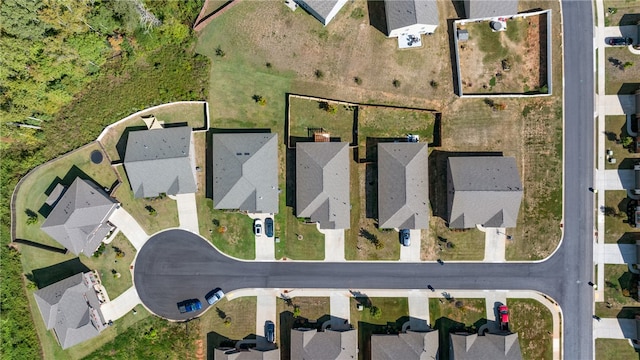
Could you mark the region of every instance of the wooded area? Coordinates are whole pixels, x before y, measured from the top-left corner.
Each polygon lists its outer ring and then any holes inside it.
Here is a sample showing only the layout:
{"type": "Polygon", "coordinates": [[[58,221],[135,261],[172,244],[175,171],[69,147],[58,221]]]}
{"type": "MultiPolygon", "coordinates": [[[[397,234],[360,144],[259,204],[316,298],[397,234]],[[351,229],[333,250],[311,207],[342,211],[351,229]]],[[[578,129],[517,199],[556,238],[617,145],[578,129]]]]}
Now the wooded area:
{"type": "Polygon", "coordinates": [[[0,353],[2,359],[30,359],[42,357],[41,349],[25,297],[19,253],[10,248],[10,197],[19,178],[36,166],[95,139],[105,126],[129,114],[153,105],[178,100],[206,100],[209,65],[208,59],[193,52],[194,35],[191,27],[204,1],[138,0],[104,1],[100,0],[5,0],[0,3],[0,142],[0,263],[0,300],[1,326],[0,353]],[[42,129],[19,127],[10,124],[36,125],[42,129]]]}

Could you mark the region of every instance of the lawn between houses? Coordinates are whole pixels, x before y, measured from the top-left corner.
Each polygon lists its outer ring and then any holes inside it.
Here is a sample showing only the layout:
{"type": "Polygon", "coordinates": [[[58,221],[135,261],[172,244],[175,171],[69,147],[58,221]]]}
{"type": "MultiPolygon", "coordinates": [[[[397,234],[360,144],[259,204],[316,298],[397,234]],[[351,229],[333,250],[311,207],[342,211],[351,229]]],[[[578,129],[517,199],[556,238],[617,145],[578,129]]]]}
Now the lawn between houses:
{"type": "Polygon", "coordinates": [[[640,359],[640,355],[629,342],[629,339],[595,339],[595,356],[597,360],[613,360],[628,359],[626,360],[640,359]]]}
{"type": "Polygon", "coordinates": [[[635,244],[636,239],[640,237],[640,231],[636,228],[631,227],[628,222],[627,209],[630,200],[627,196],[627,190],[609,190],[605,192],[605,243],[612,243],[635,244]]]}
{"type": "Polygon", "coordinates": [[[637,292],[638,288],[637,284],[639,279],[638,275],[631,272],[627,264],[618,265],[606,264],[604,268],[605,274],[604,293],[604,297],[603,301],[596,302],[596,315],[605,318],[624,318],[633,319],[636,315],[640,315],[640,311],[637,292]]]}
{"type": "Polygon", "coordinates": [[[623,145],[622,139],[629,138],[627,141],[632,140],[627,130],[626,115],[618,115],[614,116],[605,116],[605,148],[598,150],[604,152],[608,150],[613,150],[613,158],[617,159],[616,163],[611,163],[605,159],[605,170],[620,169],[632,169],[635,162],[634,161],[640,159],[640,154],[637,154],[631,150],[634,146],[633,141],[626,149],[623,145]]]}

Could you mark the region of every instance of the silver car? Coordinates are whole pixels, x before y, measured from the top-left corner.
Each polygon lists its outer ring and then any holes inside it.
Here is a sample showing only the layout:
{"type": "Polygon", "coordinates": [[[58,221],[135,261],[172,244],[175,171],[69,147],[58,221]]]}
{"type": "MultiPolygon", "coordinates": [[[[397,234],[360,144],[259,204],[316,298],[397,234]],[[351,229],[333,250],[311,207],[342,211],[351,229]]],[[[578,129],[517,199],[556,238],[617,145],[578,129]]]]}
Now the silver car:
{"type": "Polygon", "coordinates": [[[213,305],[224,297],[224,293],[220,288],[216,288],[210,292],[205,296],[205,298],[208,303],[208,304],[213,305]]]}

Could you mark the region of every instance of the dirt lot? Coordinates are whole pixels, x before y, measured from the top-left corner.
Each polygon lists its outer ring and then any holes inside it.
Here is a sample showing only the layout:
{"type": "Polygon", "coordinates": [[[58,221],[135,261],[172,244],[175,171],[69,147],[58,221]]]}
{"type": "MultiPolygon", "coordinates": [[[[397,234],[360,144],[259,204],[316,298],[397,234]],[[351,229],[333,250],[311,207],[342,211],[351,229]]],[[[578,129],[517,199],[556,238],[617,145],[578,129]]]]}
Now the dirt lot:
{"type": "Polygon", "coordinates": [[[527,93],[538,90],[546,85],[546,15],[538,15],[522,18],[508,19],[506,31],[493,32],[489,26],[490,22],[468,23],[459,28],[469,31],[469,40],[460,42],[458,47],[460,58],[460,63],[462,86],[462,91],[466,94],[495,93],[527,93]]]}

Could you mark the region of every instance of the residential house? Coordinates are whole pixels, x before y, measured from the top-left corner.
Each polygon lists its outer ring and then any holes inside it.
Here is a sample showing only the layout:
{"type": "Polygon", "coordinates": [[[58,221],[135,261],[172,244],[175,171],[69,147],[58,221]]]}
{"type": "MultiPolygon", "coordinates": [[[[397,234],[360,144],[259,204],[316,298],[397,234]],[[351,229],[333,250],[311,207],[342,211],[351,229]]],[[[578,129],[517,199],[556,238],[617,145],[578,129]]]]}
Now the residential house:
{"type": "Polygon", "coordinates": [[[102,241],[109,234],[114,227],[107,221],[118,206],[117,202],[96,185],[87,180],[76,178],[66,191],[62,186],[57,186],[52,194],[60,197],[54,200],[51,196],[46,202],[55,205],[40,228],[75,255],[82,253],[87,256],[91,256],[99,246],[102,241]]]}
{"type": "Polygon", "coordinates": [[[499,17],[516,15],[518,12],[518,0],[464,0],[464,6],[466,18],[471,19],[478,19],[499,17]]]}
{"type": "Polygon", "coordinates": [[[314,222],[318,222],[321,229],[350,229],[350,207],[349,186],[350,182],[349,148],[347,142],[310,142],[306,143],[297,143],[296,148],[296,217],[309,218],[314,222]]]}
{"type": "Polygon", "coordinates": [[[280,349],[260,350],[255,349],[257,348],[250,348],[246,350],[240,350],[235,348],[227,349],[215,348],[213,360],[280,360],[280,349]]]}
{"type": "Polygon", "coordinates": [[[401,35],[412,35],[429,34],[433,33],[439,24],[439,16],[437,0],[384,0],[388,37],[397,37],[401,35]]]}
{"type": "Polygon", "coordinates": [[[480,156],[476,157],[452,157],[448,158],[447,189],[447,195],[449,220],[449,227],[453,229],[473,228],[477,225],[499,228],[516,226],[523,190],[516,162],[514,157],[490,156],[480,156]]]}
{"type": "Polygon", "coordinates": [[[221,133],[212,135],[213,187],[213,200],[215,209],[236,209],[253,213],[278,213],[278,164],[277,133],[221,133]]]}
{"type": "Polygon", "coordinates": [[[321,22],[325,27],[333,19],[340,10],[347,2],[347,0],[294,0],[298,4],[321,22]]]}
{"type": "Polygon", "coordinates": [[[399,142],[401,143],[378,143],[378,214],[379,228],[416,229],[425,229],[429,227],[428,158],[427,143],[399,142]]]}
{"type": "Polygon", "coordinates": [[[481,359],[504,360],[522,360],[522,356],[517,333],[501,334],[494,334],[488,333],[483,336],[476,334],[460,333],[456,334],[452,333],[450,336],[450,360],[472,360],[481,359]]]}
{"type": "Polygon", "coordinates": [[[418,332],[409,330],[405,333],[401,333],[396,335],[383,335],[375,334],[371,335],[371,360],[434,360],[438,359],[439,343],[438,331],[418,332]]]}
{"type": "Polygon", "coordinates": [[[124,162],[124,166],[135,198],[158,197],[161,193],[170,195],[195,193],[197,189],[195,174],[195,154],[191,128],[182,125],[182,127],[160,128],[129,132],[124,162]]]}
{"type": "Polygon", "coordinates": [[[35,292],[34,296],[47,330],[53,330],[56,337],[63,350],[97,336],[105,327],[104,319],[100,310],[100,304],[99,295],[93,287],[97,282],[96,274],[90,273],[80,273],[45,287],[35,292]]]}
{"type": "Polygon", "coordinates": [[[352,360],[358,358],[358,351],[357,347],[358,337],[358,331],[353,329],[341,331],[325,330],[321,332],[314,329],[291,329],[290,358],[300,360],[352,360]]]}

